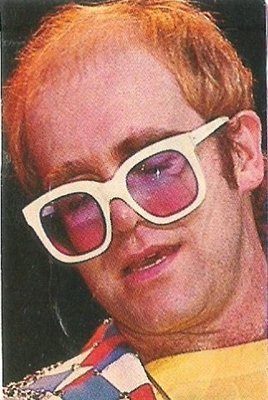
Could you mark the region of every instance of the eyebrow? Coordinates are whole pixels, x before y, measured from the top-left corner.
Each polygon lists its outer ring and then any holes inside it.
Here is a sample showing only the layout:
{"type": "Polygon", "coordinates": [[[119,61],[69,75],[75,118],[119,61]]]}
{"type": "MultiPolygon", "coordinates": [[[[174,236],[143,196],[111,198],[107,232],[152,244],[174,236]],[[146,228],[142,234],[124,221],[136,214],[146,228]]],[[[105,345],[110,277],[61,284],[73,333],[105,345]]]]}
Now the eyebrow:
{"type": "MultiPolygon", "coordinates": [[[[139,130],[131,130],[129,136],[117,144],[110,152],[111,156],[115,159],[120,161],[120,165],[128,158],[135,154],[138,151],[160,140],[180,134],[185,133],[181,131],[150,128],[139,130]]],[[[100,173],[94,164],[94,161],[89,162],[88,160],[82,159],[76,159],[64,162],[52,170],[45,176],[43,185],[46,190],[49,190],[68,182],[71,181],[80,176],[88,176],[91,180],[101,181],[100,177],[100,173]]]]}
{"type": "Polygon", "coordinates": [[[87,160],[83,159],[75,159],[77,160],[67,161],[61,164],[52,170],[45,176],[44,181],[44,185],[43,185],[46,190],[49,190],[73,180],[79,176],[86,175],[91,177],[91,179],[96,178],[98,176],[96,168],[90,166],[87,160]]]}
{"type": "Polygon", "coordinates": [[[133,155],[138,151],[148,146],[149,145],[166,138],[171,137],[175,135],[181,134],[186,132],[175,130],[158,129],[152,128],[146,128],[146,129],[131,131],[129,136],[118,144],[113,151],[113,152],[120,160],[124,161],[128,158],[133,155]]]}

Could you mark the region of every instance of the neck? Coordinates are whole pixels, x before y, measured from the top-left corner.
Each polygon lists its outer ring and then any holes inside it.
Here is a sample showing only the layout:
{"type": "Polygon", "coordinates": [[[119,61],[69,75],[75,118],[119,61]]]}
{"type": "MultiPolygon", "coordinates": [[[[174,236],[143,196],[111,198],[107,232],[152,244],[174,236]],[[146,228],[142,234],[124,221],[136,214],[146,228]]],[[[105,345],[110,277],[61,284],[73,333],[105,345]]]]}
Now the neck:
{"type": "Polygon", "coordinates": [[[267,281],[267,265],[252,217],[249,220],[244,222],[244,230],[243,239],[241,243],[240,261],[241,271],[234,293],[231,298],[224,307],[219,315],[210,320],[189,329],[181,329],[174,333],[146,335],[131,331],[117,323],[121,332],[132,346],[138,353],[144,363],[159,358],[182,353],[228,347],[246,343],[263,339],[267,337],[266,319],[267,317],[267,299],[266,295],[267,281]]]}

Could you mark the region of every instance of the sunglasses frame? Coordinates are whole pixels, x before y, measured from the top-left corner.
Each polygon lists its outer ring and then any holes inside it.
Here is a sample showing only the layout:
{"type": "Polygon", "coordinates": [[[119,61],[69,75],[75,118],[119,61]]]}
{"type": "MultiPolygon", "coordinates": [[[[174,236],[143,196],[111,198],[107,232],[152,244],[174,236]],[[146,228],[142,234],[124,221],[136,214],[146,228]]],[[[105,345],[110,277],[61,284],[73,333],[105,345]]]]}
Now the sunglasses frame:
{"type": "Polygon", "coordinates": [[[25,207],[22,211],[29,226],[31,226],[45,247],[54,258],[64,263],[70,263],[72,264],[82,262],[98,256],[107,250],[112,240],[112,225],[110,208],[110,204],[113,199],[121,199],[139,215],[146,220],[157,225],[165,225],[179,220],[189,214],[199,206],[204,201],[206,190],[206,185],[205,180],[199,160],[195,152],[195,147],[204,140],[229,121],[229,117],[220,117],[190,132],[182,133],[165,139],[161,139],[157,142],[149,145],[136,153],[121,164],[111,179],[105,182],[89,181],[85,180],[67,183],[49,191],[41,196],[25,207]],[[127,176],[129,172],[133,167],[149,157],[158,153],[169,150],[178,151],[186,158],[194,173],[197,183],[197,194],[194,201],[188,206],[175,214],[165,217],[154,216],[143,209],[131,196],[127,188],[127,176]],[[44,206],[53,201],[68,194],[80,193],[82,192],[91,195],[97,202],[103,214],[106,226],[106,235],[104,240],[100,247],[81,255],[67,255],[60,252],[51,242],[46,234],[41,222],[41,211],[44,206]]]}

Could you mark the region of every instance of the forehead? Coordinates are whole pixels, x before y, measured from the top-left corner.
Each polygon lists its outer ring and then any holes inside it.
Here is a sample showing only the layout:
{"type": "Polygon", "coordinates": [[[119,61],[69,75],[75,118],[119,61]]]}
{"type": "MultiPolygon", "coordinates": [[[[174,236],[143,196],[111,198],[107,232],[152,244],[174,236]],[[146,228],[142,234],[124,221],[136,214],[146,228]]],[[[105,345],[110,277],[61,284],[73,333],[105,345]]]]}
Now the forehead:
{"type": "Polygon", "coordinates": [[[62,163],[80,158],[88,160],[89,164],[96,163],[110,160],[113,147],[130,136],[140,136],[146,130],[154,129],[158,130],[187,131],[195,128],[203,122],[202,118],[187,104],[174,77],[163,64],[143,49],[134,48],[130,50],[115,54],[104,54],[95,58],[93,62],[89,62],[86,68],[78,71],[68,80],[61,76],[60,80],[54,79],[52,84],[47,84],[26,112],[26,123],[30,149],[42,177],[62,163]]]}

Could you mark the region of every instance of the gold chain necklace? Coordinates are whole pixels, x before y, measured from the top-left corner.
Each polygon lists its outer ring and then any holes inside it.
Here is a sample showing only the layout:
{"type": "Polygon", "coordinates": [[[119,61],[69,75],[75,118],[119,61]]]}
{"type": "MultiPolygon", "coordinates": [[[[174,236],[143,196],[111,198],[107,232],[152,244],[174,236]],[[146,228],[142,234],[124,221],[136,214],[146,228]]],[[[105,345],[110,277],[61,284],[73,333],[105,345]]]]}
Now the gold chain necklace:
{"type": "Polygon", "coordinates": [[[147,375],[149,379],[152,384],[156,389],[162,397],[163,399],[164,400],[172,400],[163,389],[158,383],[146,369],[146,371],[147,375]]]}

